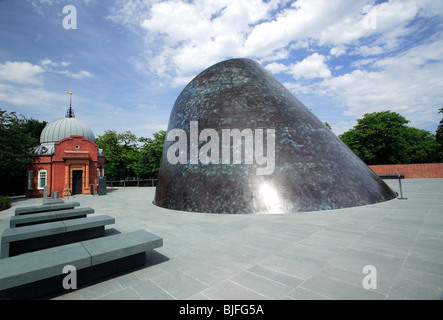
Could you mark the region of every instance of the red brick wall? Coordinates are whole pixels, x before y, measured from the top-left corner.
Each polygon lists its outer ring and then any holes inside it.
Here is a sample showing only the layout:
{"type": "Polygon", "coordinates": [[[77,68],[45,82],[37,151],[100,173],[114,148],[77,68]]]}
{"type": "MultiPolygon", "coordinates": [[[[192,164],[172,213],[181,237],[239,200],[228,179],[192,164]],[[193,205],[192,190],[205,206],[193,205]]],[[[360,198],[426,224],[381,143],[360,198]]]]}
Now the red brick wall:
{"type": "MultiPolygon", "coordinates": [[[[34,165],[28,164],[26,180],[26,190],[28,197],[43,197],[43,189],[38,189],[38,185],[39,171],[42,170],[47,170],[47,182],[46,180],[47,187],[51,185],[51,156],[43,156],[41,157],[34,157],[34,165]],[[33,187],[30,191],[28,188],[28,172],[33,169],[33,178],[32,185],[33,187]]],[[[48,188],[48,194],[50,194],[50,189],[48,188]]]]}
{"type": "Polygon", "coordinates": [[[404,174],[406,178],[443,178],[443,163],[427,163],[425,164],[409,164],[387,165],[374,165],[368,166],[377,174],[397,174],[396,169],[399,174],[404,174]]]}
{"type": "Polygon", "coordinates": [[[34,170],[33,181],[33,189],[29,191],[26,184],[28,197],[43,197],[43,190],[38,190],[38,170],[47,170],[47,176],[48,196],[54,191],[58,191],[60,197],[62,197],[66,182],[66,164],[70,165],[73,170],[77,166],[83,169],[83,165],[88,164],[89,170],[89,185],[83,176],[84,189],[83,190],[84,193],[89,193],[90,185],[97,185],[97,167],[101,166],[104,167],[104,157],[97,156],[97,147],[95,143],[80,136],[72,136],[56,143],[54,155],[50,156],[30,157],[27,172],[34,170]]]}

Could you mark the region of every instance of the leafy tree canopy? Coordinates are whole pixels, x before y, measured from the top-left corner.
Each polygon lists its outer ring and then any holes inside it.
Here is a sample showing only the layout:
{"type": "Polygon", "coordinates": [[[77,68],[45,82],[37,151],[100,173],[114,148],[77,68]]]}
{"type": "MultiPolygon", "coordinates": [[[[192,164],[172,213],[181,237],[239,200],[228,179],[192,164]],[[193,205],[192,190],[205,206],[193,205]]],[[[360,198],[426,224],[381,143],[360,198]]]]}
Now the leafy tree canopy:
{"type": "Polygon", "coordinates": [[[26,174],[27,157],[29,153],[29,148],[33,147],[39,144],[40,134],[47,123],[32,119],[28,119],[23,116],[19,116],[14,112],[8,112],[0,108],[0,178],[2,182],[0,186],[0,194],[5,194],[12,195],[24,193],[26,174]]]}
{"type": "Polygon", "coordinates": [[[106,174],[109,180],[118,180],[125,179],[129,177],[146,178],[157,178],[160,166],[163,149],[164,140],[166,135],[166,131],[161,131],[154,134],[154,139],[142,137],[138,138],[130,131],[119,133],[113,130],[109,130],[95,140],[98,147],[104,150],[106,174]]]}
{"type": "Polygon", "coordinates": [[[356,126],[350,130],[340,135],[341,140],[368,165],[381,164],[417,163],[436,162],[436,151],[437,145],[435,136],[428,131],[407,126],[408,120],[396,112],[387,111],[365,114],[363,118],[358,120],[356,126]]]}

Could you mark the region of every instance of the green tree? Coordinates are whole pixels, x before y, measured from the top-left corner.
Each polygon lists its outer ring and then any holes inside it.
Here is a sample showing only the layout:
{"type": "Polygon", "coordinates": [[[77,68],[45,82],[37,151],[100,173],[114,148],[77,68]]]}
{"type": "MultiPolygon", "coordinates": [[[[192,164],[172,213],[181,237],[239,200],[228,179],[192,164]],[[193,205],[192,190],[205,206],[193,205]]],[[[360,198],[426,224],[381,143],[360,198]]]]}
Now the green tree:
{"type": "MultiPolygon", "coordinates": [[[[120,150],[121,148],[120,155],[121,161],[124,167],[124,176],[121,178],[133,177],[137,177],[137,163],[139,151],[138,143],[137,145],[138,140],[135,134],[128,130],[126,132],[118,134],[118,136],[120,143],[120,150]]],[[[106,160],[106,153],[105,155],[105,162],[106,160]]]]}
{"type": "Polygon", "coordinates": [[[139,141],[143,144],[140,150],[139,159],[139,167],[138,176],[145,178],[157,178],[160,168],[163,151],[164,143],[166,135],[166,131],[162,130],[154,134],[154,139],[140,137],[139,141]]]}
{"type": "Polygon", "coordinates": [[[357,125],[352,129],[340,135],[341,140],[348,145],[350,149],[368,165],[379,164],[413,163],[433,162],[435,158],[436,143],[435,138],[430,132],[410,127],[406,125],[409,121],[399,114],[391,111],[384,111],[365,114],[363,118],[357,120],[357,125]]]}
{"type": "Polygon", "coordinates": [[[96,139],[96,143],[99,148],[103,149],[105,157],[105,166],[106,174],[109,180],[119,180],[134,176],[131,159],[133,156],[136,148],[134,139],[136,140],[135,136],[129,131],[122,133],[118,133],[113,130],[107,130],[104,134],[96,139]]]}
{"type": "Polygon", "coordinates": [[[130,130],[120,134],[113,130],[109,130],[95,140],[98,147],[104,150],[106,174],[109,180],[119,180],[129,178],[156,178],[158,175],[163,149],[163,145],[166,134],[165,130],[154,134],[154,139],[146,138],[142,137],[138,139],[130,130]]]}
{"type": "Polygon", "coordinates": [[[403,136],[408,143],[406,145],[403,154],[403,163],[431,163],[437,161],[436,153],[438,145],[435,138],[435,135],[428,131],[407,126],[404,129],[403,136]]]}
{"type": "Polygon", "coordinates": [[[46,125],[46,122],[41,122],[34,119],[28,119],[23,116],[19,116],[14,112],[9,113],[5,110],[0,109],[0,178],[2,182],[0,185],[0,194],[11,195],[20,194],[24,194],[26,177],[26,166],[30,148],[38,145],[41,132],[46,125]]]}

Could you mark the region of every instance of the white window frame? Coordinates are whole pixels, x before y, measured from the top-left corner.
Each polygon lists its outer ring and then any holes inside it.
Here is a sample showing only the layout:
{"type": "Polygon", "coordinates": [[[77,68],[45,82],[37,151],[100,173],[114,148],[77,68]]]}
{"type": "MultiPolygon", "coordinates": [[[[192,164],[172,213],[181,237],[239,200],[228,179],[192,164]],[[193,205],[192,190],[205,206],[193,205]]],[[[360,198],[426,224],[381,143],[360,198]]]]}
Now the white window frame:
{"type": "Polygon", "coordinates": [[[46,185],[47,187],[47,170],[39,170],[38,173],[38,190],[43,190],[46,185]],[[44,179],[45,183],[42,187],[41,182],[42,178],[43,180],[42,176],[44,173],[44,179]]]}
{"type": "Polygon", "coordinates": [[[33,172],[34,174],[33,170],[29,170],[31,171],[28,171],[28,190],[32,190],[33,188],[33,175],[34,177],[33,172]]]}

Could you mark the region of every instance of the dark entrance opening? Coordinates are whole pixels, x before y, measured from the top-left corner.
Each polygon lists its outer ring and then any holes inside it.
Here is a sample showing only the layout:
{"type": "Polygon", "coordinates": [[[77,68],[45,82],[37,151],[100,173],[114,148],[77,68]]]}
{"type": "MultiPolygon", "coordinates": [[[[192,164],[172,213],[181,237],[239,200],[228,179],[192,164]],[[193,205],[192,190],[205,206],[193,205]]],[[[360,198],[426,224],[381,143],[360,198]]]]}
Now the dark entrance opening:
{"type": "Polygon", "coordinates": [[[78,194],[82,194],[82,175],[83,171],[79,170],[74,170],[73,172],[72,191],[72,195],[78,194]]]}

